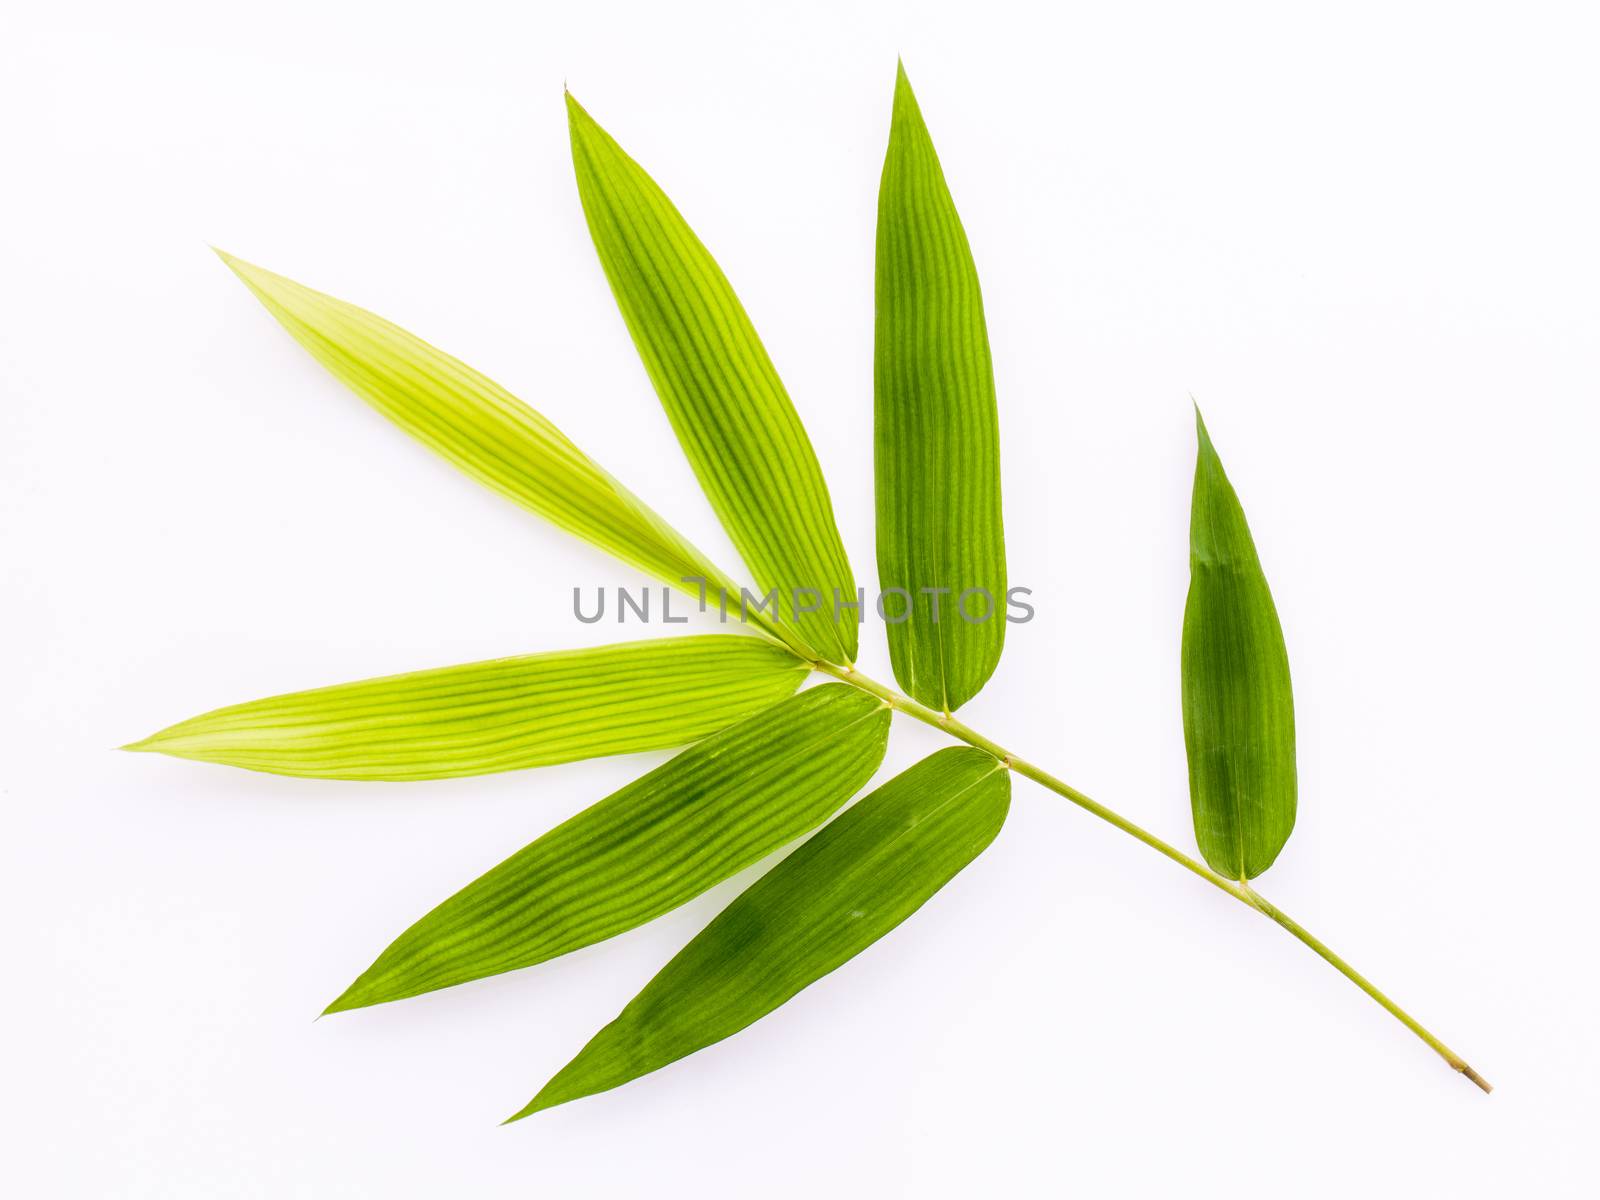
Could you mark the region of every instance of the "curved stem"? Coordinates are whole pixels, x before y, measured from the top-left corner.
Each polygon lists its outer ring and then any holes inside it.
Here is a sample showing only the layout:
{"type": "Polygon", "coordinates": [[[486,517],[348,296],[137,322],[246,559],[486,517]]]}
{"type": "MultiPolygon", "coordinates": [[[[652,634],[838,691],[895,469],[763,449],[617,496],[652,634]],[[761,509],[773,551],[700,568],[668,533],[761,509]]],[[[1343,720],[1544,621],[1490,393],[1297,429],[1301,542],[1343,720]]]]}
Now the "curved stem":
{"type": "Polygon", "coordinates": [[[849,667],[814,660],[813,669],[877,697],[894,708],[998,758],[1017,773],[1027,777],[1123,831],[1278,924],[1346,977],[1437,1053],[1451,1067],[1488,1093],[1493,1087],[1466,1062],[1323,943],[1253,889],[1247,881],[1229,879],[1034,764],[1023,759],[954,718],[951,714],[938,712],[849,667]]]}

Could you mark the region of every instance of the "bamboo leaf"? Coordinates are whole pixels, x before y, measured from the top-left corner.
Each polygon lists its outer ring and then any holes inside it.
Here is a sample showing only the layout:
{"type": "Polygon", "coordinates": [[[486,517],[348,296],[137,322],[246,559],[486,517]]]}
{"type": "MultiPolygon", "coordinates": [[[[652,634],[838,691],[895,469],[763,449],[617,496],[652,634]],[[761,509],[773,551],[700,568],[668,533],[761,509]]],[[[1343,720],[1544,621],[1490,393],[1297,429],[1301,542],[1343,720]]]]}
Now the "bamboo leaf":
{"type": "Polygon", "coordinates": [[[698,597],[701,588],[684,581],[703,577],[713,591],[738,588],[691,544],[581,451],[546,418],[468,366],[374,314],[219,251],[219,255],[288,332],[336,377],[398,426],[480,482],[561,527],[678,589],[698,597]]]}
{"type": "Polygon", "coordinates": [[[998,833],[1009,806],[1010,775],[995,758],[972,748],[941,750],[888,782],[835,820],[742,894],[679,954],[513,1119],[626,1083],[740,1031],[862,951],[906,919],[984,849],[998,833]]]}
{"type": "Polygon", "coordinates": [[[214,710],[172,726],[126,748],[286,775],[362,780],[423,780],[522,769],[600,756],[681,746],[775,703],[796,690],[809,668],[785,649],[758,638],[735,634],[655,640],[487,661],[296,692],[214,710]]]}
{"type": "Polygon", "coordinates": [[[978,276],[968,242],[903,66],[897,74],[890,138],[880,184],[876,251],[875,448],[878,564],[894,675],[912,698],[949,713],[976,695],[999,662],[1005,634],[1006,568],[1002,522],[997,411],[992,367],[978,276]]]}
{"type": "Polygon", "coordinates": [[[857,595],[821,469],[796,411],[741,303],[717,263],[661,189],[568,94],[567,98],[573,157],[581,203],[603,269],[656,392],[710,502],[765,596],[776,589],[781,616],[821,658],[847,664],[856,656],[858,611],[836,618],[836,599],[856,603],[857,595]]]}
{"type": "Polygon", "coordinates": [[[1198,453],[1191,511],[1191,580],[1184,616],[1182,650],[1183,713],[1193,816],[1199,849],[1212,869],[1232,879],[1254,879],[1271,865],[1293,830],[1297,799],[1293,702],[1287,654],[1278,617],[1243,511],[1197,410],[1198,453]]]}
{"type": "Polygon", "coordinates": [[[687,901],[820,824],[866,783],[883,759],[890,712],[881,702],[841,683],[808,690],[709,738],[546,834],[451,897],[403,933],[327,1010],[338,1011],[399,999],[541,962],[639,926],[687,901]]]}

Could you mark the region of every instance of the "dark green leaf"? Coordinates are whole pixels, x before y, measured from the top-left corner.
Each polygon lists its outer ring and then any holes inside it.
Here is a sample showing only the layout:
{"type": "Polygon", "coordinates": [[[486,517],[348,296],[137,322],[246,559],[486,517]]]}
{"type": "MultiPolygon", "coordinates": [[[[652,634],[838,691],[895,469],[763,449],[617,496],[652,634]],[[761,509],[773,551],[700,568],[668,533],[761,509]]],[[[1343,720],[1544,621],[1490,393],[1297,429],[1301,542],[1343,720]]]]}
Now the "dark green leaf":
{"type": "Polygon", "coordinates": [[[810,689],[709,738],[554,829],[451,897],[401,935],[327,1010],[338,1011],[394,1000],[532,965],[632,929],[688,901],[820,824],[866,783],[883,759],[890,711],[876,699],[841,683],[810,689]]]}
{"type": "Polygon", "coordinates": [[[1295,728],[1288,659],[1277,614],[1243,511],[1197,410],[1198,454],[1191,510],[1191,582],[1184,616],[1182,654],[1183,713],[1193,814],[1198,846],[1210,867],[1231,879],[1254,879],[1271,865],[1292,831],[1296,813],[1295,728]]]}
{"type": "Polygon", "coordinates": [[[765,596],[775,590],[783,622],[823,659],[851,663],[857,652],[856,614],[848,609],[836,620],[836,600],[856,602],[855,584],[835,522],[827,486],[805,430],[748,316],[718,265],[662,190],[569,95],[568,106],[573,156],[581,202],[600,260],[633,340],[679,440],[712,505],[765,596]]]}
{"type": "Polygon", "coordinates": [[[1010,775],[995,758],[972,748],[952,748],[936,753],[884,785],[834,821],[741,895],[680,953],[514,1118],[622,1085],[740,1031],[862,951],[907,918],[985,848],[999,832],[1009,806],[1010,775]]]}
{"type": "Polygon", "coordinates": [[[903,68],[898,71],[889,146],[880,183],[876,254],[875,443],[878,567],[887,618],[910,614],[887,629],[895,678],[912,697],[936,709],[951,712],[978,693],[999,662],[1005,633],[1006,569],[1002,523],[998,425],[993,376],[978,274],[929,134],[903,68]]]}
{"type": "Polygon", "coordinates": [[[287,775],[359,780],[424,780],[520,769],[601,756],[684,745],[783,699],[798,687],[809,667],[784,648],[752,636],[710,635],[656,640],[487,661],[297,692],[218,709],[173,725],[127,748],[287,775]]]}

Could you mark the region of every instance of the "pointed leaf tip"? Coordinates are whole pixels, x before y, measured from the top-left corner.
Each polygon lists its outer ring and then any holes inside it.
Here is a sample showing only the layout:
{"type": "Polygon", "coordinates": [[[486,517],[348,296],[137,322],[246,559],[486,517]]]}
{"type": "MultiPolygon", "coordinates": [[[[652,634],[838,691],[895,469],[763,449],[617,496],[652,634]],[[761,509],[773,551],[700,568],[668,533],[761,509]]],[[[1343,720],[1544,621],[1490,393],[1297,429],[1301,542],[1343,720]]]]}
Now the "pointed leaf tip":
{"type": "Polygon", "coordinates": [[[211,249],[221,262],[242,279],[247,279],[252,276],[270,273],[255,265],[213,245],[211,249]]]}
{"type": "Polygon", "coordinates": [[[500,1123],[502,1127],[521,1121],[537,1113],[559,1105],[577,1097],[559,1098],[551,1095],[551,1089],[548,1085],[520,1109],[500,1123]]]}
{"type": "Polygon", "coordinates": [[[1198,444],[1203,451],[1215,457],[1215,450],[1201,411],[1197,403],[1191,398],[1195,419],[1198,444]]]}
{"type": "Polygon", "coordinates": [[[900,60],[897,65],[892,114],[894,120],[907,119],[921,122],[920,109],[904,63],[900,60]]]}

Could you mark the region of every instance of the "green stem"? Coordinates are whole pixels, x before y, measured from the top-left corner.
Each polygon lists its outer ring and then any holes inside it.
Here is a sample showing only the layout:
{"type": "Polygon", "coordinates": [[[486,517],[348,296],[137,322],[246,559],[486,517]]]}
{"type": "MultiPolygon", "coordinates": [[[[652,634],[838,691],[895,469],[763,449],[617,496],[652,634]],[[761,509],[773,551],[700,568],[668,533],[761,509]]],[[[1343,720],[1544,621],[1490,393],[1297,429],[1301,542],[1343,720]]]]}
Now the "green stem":
{"type": "Polygon", "coordinates": [[[1282,927],[1346,977],[1443,1058],[1451,1068],[1464,1075],[1487,1094],[1493,1087],[1459,1056],[1330,949],[1242,880],[1231,880],[1037,766],[1017,756],[948,714],[934,710],[851,668],[814,660],[812,668],[883,700],[893,708],[992,755],[1019,774],[1024,775],[1140,841],[1282,927]]]}

